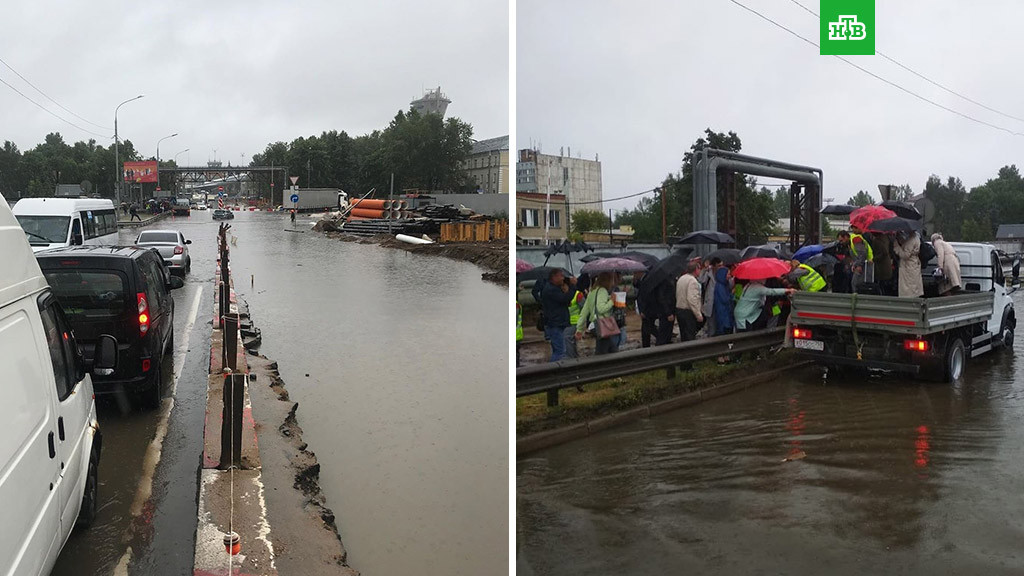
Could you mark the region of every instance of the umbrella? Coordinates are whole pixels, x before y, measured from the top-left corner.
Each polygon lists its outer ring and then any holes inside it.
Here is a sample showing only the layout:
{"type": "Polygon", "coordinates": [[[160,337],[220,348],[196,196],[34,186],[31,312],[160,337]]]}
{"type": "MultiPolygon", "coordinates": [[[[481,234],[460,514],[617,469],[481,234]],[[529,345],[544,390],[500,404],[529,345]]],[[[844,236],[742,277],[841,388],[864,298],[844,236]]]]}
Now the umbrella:
{"type": "Polygon", "coordinates": [[[914,206],[904,202],[890,200],[881,202],[881,206],[891,210],[899,217],[915,220],[921,220],[923,217],[921,213],[914,206]]]}
{"type": "Polygon", "coordinates": [[[790,264],[784,261],[774,258],[754,258],[739,263],[733,272],[735,278],[743,280],[761,280],[780,277],[790,272],[791,268],[790,264]]]}
{"type": "Polygon", "coordinates": [[[580,258],[579,260],[586,263],[602,258],[614,257],[616,254],[605,252],[600,253],[594,252],[595,253],[588,254],[580,258]]]}
{"type": "Polygon", "coordinates": [[[819,254],[812,256],[802,263],[815,269],[827,271],[825,273],[830,273],[832,268],[839,262],[838,258],[831,254],[823,252],[819,254]]]}
{"type": "Polygon", "coordinates": [[[682,237],[677,243],[682,244],[734,244],[736,240],[726,233],[711,230],[698,230],[690,233],[682,237]]]}
{"type": "Polygon", "coordinates": [[[516,279],[517,283],[533,280],[545,280],[548,278],[551,271],[557,268],[563,270],[566,276],[572,275],[569,271],[563,268],[543,266],[540,266],[521,273],[517,272],[516,279]]]}
{"type": "Polygon", "coordinates": [[[659,261],[647,274],[641,286],[641,292],[645,293],[663,282],[673,282],[681,275],[685,272],[688,263],[690,259],[686,253],[673,253],[659,261]]]}
{"type": "Polygon", "coordinates": [[[649,269],[656,265],[660,260],[658,257],[645,253],[637,251],[627,251],[617,255],[617,257],[624,258],[638,262],[642,264],[649,269]]]}
{"type": "Polygon", "coordinates": [[[824,207],[820,212],[821,214],[830,215],[849,215],[858,207],[845,204],[841,204],[839,205],[829,205],[824,207]]]}
{"type": "Polygon", "coordinates": [[[614,257],[612,258],[604,258],[587,263],[581,268],[581,272],[594,275],[604,272],[620,272],[624,273],[639,272],[646,272],[648,268],[641,263],[625,258],[614,257]]]}
{"type": "Polygon", "coordinates": [[[729,266],[737,264],[741,261],[740,250],[731,248],[722,248],[712,252],[703,258],[705,261],[709,261],[715,258],[721,259],[724,265],[729,266]]]}
{"type": "Polygon", "coordinates": [[[867,229],[872,232],[890,233],[897,232],[914,232],[920,230],[924,224],[919,220],[897,217],[892,218],[875,220],[867,229]]]}
{"type": "Polygon", "coordinates": [[[767,245],[762,245],[758,246],[749,246],[743,249],[740,254],[740,259],[744,261],[756,258],[766,258],[785,259],[786,256],[781,249],[767,245]]]}
{"type": "Polygon", "coordinates": [[[817,244],[813,245],[803,246],[793,254],[793,258],[802,262],[803,262],[812,256],[819,254],[825,249],[824,245],[817,244]]]}
{"type": "Polygon", "coordinates": [[[896,217],[896,213],[884,207],[875,205],[869,205],[857,209],[850,214],[850,222],[851,226],[861,230],[867,230],[875,220],[886,219],[896,217]]]}
{"type": "Polygon", "coordinates": [[[524,260],[516,258],[516,273],[518,274],[529,271],[529,270],[533,269],[533,265],[529,263],[524,260]]]}

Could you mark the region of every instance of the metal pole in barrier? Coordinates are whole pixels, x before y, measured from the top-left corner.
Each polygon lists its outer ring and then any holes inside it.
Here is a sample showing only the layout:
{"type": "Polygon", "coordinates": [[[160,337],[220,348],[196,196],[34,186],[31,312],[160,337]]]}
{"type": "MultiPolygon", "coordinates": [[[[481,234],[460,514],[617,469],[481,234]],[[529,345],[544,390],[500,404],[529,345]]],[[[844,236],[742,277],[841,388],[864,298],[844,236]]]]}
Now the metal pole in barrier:
{"type": "Polygon", "coordinates": [[[225,357],[225,365],[233,371],[237,370],[237,351],[239,316],[237,313],[226,313],[223,318],[223,323],[224,327],[223,334],[223,346],[225,357]]]}
{"type": "Polygon", "coordinates": [[[244,399],[244,374],[227,373],[224,380],[221,437],[221,449],[219,465],[219,469],[227,469],[240,466],[241,458],[242,415],[244,399]]]}

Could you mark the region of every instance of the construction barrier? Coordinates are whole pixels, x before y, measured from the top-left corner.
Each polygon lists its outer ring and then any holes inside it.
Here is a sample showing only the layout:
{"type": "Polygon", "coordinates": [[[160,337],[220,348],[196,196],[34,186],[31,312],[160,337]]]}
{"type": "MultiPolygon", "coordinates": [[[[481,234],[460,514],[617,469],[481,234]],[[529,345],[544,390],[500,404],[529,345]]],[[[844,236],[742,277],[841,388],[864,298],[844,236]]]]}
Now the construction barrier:
{"type": "Polygon", "coordinates": [[[472,242],[487,242],[493,240],[507,240],[509,226],[507,220],[496,221],[466,222],[442,223],[440,229],[440,242],[445,243],[472,242]]]}

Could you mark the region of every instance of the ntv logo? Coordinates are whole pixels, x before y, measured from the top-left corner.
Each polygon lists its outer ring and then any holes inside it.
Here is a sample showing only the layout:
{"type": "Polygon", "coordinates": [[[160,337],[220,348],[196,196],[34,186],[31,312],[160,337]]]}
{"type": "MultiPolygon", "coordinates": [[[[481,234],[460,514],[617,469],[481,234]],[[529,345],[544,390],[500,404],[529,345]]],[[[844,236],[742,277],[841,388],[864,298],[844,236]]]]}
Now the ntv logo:
{"type": "Polygon", "coordinates": [[[867,37],[865,24],[858,21],[856,15],[848,16],[839,16],[839,22],[828,22],[829,35],[828,40],[863,40],[867,37]]]}

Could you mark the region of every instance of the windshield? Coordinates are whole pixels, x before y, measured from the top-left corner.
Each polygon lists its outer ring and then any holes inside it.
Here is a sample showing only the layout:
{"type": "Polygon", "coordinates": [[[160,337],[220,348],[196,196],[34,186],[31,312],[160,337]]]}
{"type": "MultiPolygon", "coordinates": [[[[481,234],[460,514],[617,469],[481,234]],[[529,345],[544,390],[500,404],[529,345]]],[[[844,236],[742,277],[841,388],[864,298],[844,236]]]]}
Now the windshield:
{"type": "Polygon", "coordinates": [[[65,312],[73,323],[77,320],[93,320],[117,317],[125,310],[126,302],[125,282],[123,277],[116,272],[100,271],[44,271],[45,276],[65,312]]]}
{"type": "Polygon", "coordinates": [[[174,232],[142,232],[137,241],[138,244],[149,243],[178,243],[178,235],[174,232]]]}
{"type": "Polygon", "coordinates": [[[44,245],[50,243],[63,243],[67,242],[70,217],[66,216],[40,216],[18,215],[16,217],[27,236],[30,244],[37,245],[44,245]]]}

